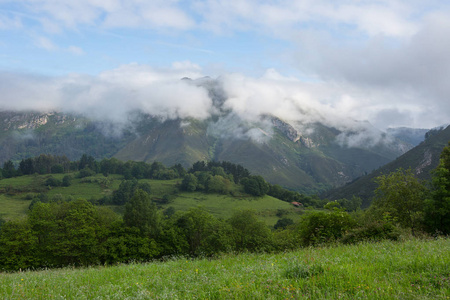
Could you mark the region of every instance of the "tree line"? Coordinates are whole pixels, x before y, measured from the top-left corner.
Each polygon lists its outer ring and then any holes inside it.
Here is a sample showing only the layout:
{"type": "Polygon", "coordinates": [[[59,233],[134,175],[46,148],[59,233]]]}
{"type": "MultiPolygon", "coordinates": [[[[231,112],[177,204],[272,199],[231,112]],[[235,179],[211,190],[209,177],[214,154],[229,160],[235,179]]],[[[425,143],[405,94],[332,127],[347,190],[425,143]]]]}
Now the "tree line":
{"type": "MultiPolygon", "coordinates": [[[[100,173],[106,177],[111,174],[122,175],[125,181],[116,196],[99,199],[96,204],[110,204],[123,205],[131,196],[119,199],[122,194],[130,194],[125,191],[134,185],[133,191],[137,185],[132,181],[144,179],[170,180],[180,178],[182,181],[180,187],[181,191],[199,191],[209,193],[232,194],[236,189],[236,185],[242,186],[245,193],[252,196],[260,197],[266,194],[286,202],[298,202],[305,206],[322,207],[325,202],[316,196],[309,196],[286,189],[278,185],[273,185],[265,181],[263,177],[258,175],[252,175],[249,170],[240,165],[225,161],[199,161],[195,163],[187,170],[180,164],[176,164],[168,168],[159,162],[150,163],[131,161],[124,162],[114,158],[104,159],[98,162],[91,156],[84,154],[78,161],[71,161],[65,156],[58,156],[46,154],[42,154],[37,157],[22,159],[16,168],[12,161],[6,161],[0,171],[1,179],[34,174],[54,174],[78,172],[77,177],[84,178],[100,173]]],[[[61,180],[50,178],[45,182],[46,186],[70,186],[72,175],[67,175],[61,180]]]]}
{"type": "Polygon", "coordinates": [[[42,154],[37,157],[22,159],[17,167],[11,160],[4,162],[3,167],[0,173],[3,178],[8,178],[25,175],[38,174],[53,174],[73,172],[80,172],[82,177],[90,176],[97,173],[101,173],[106,176],[110,174],[116,174],[123,175],[125,179],[144,179],[142,178],[167,180],[178,178],[184,176],[186,171],[179,163],[169,168],[165,167],[162,163],[156,162],[150,163],[130,161],[123,162],[115,158],[105,159],[97,162],[94,157],[84,154],[81,157],[79,161],[71,161],[65,156],[59,156],[47,154],[42,154]]]}

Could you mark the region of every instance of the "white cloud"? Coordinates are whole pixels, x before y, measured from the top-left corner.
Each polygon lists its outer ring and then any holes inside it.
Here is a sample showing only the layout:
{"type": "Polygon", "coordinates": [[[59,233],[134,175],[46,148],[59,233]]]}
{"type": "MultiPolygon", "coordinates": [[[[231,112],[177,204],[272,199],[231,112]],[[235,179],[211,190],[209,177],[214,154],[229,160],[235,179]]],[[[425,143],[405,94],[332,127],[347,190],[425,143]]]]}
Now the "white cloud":
{"type": "MultiPolygon", "coordinates": [[[[237,43],[233,38],[243,32],[286,41],[292,48],[278,55],[285,59],[283,63],[295,68],[311,81],[304,81],[291,77],[286,77],[271,69],[262,77],[251,77],[240,74],[225,74],[220,79],[229,97],[225,105],[243,118],[256,119],[262,114],[273,113],[285,119],[301,121],[321,120],[330,124],[343,124],[338,119],[351,119],[368,120],[382,128],[399,125],[430,127],[449,122],[450,104],[447,98],[450,93],[450,20],[450,7],[446,1],[394,0],[362,1],[346,0],[341,1],[325,0],[198,0],[194,1],[92,0],[67,1],[53,0],[2,1],[23,7],[23,14],[0,11],[0,28],[27,26],[36,45],[43,49],[81,55],[85,52],[80,46],[55,44],[56,38],[36,27],[37,22],[50,33],[58,32],[62,36],[68,31],[88,35],[89,30],[100,28],[107,29],[136,28],[143,30],[166,32],[186,32],[193,35],[205,33],[230,37],[229,44],[224,43],[224,52],[216,55],[222,59],[237,43]]],[[[188,61],[174,63],[171,68],[159,69],[137,64],[126,64],[93,77],[79,75],[44,79],[26,76],[26,83],[12,83],[23,88],[16,94],[24,104],[27,93],[37,98],[36,102],[46,108],[45,95],[56,98],[53,104],[71,106],[76,110],[87,106],[111,115],[129,108],[141,108],[168,116],[193,116],[204,117],[208,115],[210,107],[202,89],[179,81],[183,77],[197,78],[203,76],[201,67],[188,61]],[[192,103],[182,101],[184,89],[193,98],[192,103]],[[202,106],[196,111],[194,105],[202,106]]],[[[281,64],[255,50],[255,56],[262,55],[261,65],[281,64]]],[[[178,61],[188,57],[185,51],[180,50],[178,61]]],[[[3,75],[6,80],[13,81],[11,74],[3,75]]],[[[226,62],[214,62],[226,69],[226,62]]],[[[12,95],[13,89],[1,86],[12,95]]]]}
{"type": "Polygon", "coordinates": [[[13,29],[17,29],[22,27],[22,23],[20,18],[17,16],[11,17],[6,15],[1,14],[1,11],[0,14],[0,30],[6,30],[13,29]]]}
{"type": "Polygon", "coordinates": [[[103,26],[109,28],[129,27],[165,28],[181,29],[184,30],[192,27],[194,23],[191,17],[179,7],[177,1],[171,1],[155,0],[151,1],[131,0],[99,0],[95,1],[89,0],[68,1],[50,0],[36,0],[32,1],[24,1],[24,8],[31,14],[38,16],[40,22],[45,29],[51,32],[58,32],[62,29],[78,30],[81,26],[103,26]]]}
{"type": "Polygon", "coordinates": [[[58,50],[58,47],[49,39],[45,37],[41,36],[35,38],[35,45],[40,48],[50,51],[54,51],[58,50]]]}
{"type": "Polygon", "coordinates": [[[85,54],[82,48],[75,46],[72,45],[67,48],[67,51],[75,55],[81,55],[85,54]]]}
{"type": "Polygon", "coordinates": [[[93,118],[118,122],[126,122],[129,112],[139,109],[146,113],[166,118],[182,118],[191,117],[201,119],[208,117],[212,108],[212,103],[205,89],[180,80],[184,76],[195,76],[200,75],[194,64],[185,63],[177,64],[177,68],[161,69],[157,70],[150,67],[134,64],[122,66],[114,70],[104,72],[95,77],[75,74],[63,77],[45,77],[26,74],[0,73],[0,92],[2,96],[0,103],[0,109],[38,110],[39,111],[57,110],[67,112],[82,113],[93,118]]]}

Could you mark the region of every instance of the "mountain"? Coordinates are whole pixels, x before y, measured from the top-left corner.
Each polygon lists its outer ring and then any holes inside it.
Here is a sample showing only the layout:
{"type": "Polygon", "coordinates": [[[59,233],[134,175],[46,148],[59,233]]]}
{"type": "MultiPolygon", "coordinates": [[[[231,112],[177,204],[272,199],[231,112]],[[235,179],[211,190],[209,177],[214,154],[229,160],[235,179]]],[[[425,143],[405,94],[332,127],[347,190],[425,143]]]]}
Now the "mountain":
{"type": "MultiPolygon", "coordinates": [[[[375,128],[367,122],[360,122],[344,119],[337,122],[339,116],[334,116],[331,121],[316,113],[319,117],[312,118],[304,117],[310,121],[285,120],[274,115],[240,114],[227,106],[227,96],[218,81],[206,77],[196,80],[184,78],[182,82],[203,87],[212,101],[209,116],[202,119],[165,117],[154,116],[137,111],[127,114],[127,121],[121,122],[89,119],[85,116],[58,112],[22,112],[6,111],[0,112],[0,163],[10,160],[18,164],[21,159],[43,153],[65,155],[72,160],[78,160],[83,153],[98,159],[113,157],[126,161],[130,160],[150,162],[159,161],[169,166],[179,163],[188,169],[195,161],[206,160],[228,161],[242,165],[254,174],[262,175],[269,182],[306,193],[315,193],[340,186],[391,161],[411,148],[412,146],[375,128]]],[[[312,113],[305,112],[301,115],[307,116],[312,113]]],[[[190,99],[184,99],[188,104],[190,99]]]]}
{"type": "Polygon", "coordinates": [[[319,123],[309,124],[291,124],[272,116],[264,116],[253,123],[245,122],[232,113],[226,112],[206,120],[185,119],[167,120],[136,112],[127,126],[120,127],[116,124],[89,120],[85,117],[54,112],[48,113],[2,111],[0,115],[0,161],[12,160],[17,163],[24,158],[38,155],[42,153],[65,155],[72,160],[76,160],[85,153],[99,159],[113,156],[124,161],[131,160],[150,162],[159,161],[169,166],[178,163],[187,168],[197,161],[202,160],[228,161],[240,164],[249,169],[252,173],[264,176],[269,182],[307,193],[314,193],[342,185],[390,161],[408,149],[407,144],[384,137],[369,147],[350,145],[355,137],[358,141],[365,135],[364,130],[368,130],[372,133],[373,129],[365,123],[360,132],[344,132],[319,123]]]}
{"type": "Polygon", "coordinates": [[[51,112],[46,113],[38,112],[34,112],[0,111],[0,163],[11,160],[17,163],[24,158],[36,156],[42,153],[61,155],[65,155],[72,160],[78,160],[82,154],[88,154],[98,158],[111,157],[126,144],[134,138],[134,134],[122,128],[120,134],[113,134],[111,125],[100,122],[95,122],[80,116],[51,112]]]}
{"type": "Polygon", "coordinates": [[[361,177],[346,185],[322,194],[322,198],[326,198],[333,200],[344,198],[350,198],[354,195],[363,198],[363,207],[368,207],[374,194],[376,187],[373,179],[382,174],[388,174],[400,168],[406,169],[411,168],[419,179],[426,180],[431,180],[431,171],[436,168],[439,163],[440,154],[443,148],[447,145],[450,140],[450,126],[444,129],[437,128],[426,133],[426,139],[420,144],[396,159],[367,175],[361,177]]]}
{"type": "Polygon", "coordinates": [[[387,128],[386,133],[395,137],[414,146],[416,146],[420,144],[425,138],[425,134],[430,130],[428,129],[415,128],[401,127],[398,127],[394,128],[387,128]]]}

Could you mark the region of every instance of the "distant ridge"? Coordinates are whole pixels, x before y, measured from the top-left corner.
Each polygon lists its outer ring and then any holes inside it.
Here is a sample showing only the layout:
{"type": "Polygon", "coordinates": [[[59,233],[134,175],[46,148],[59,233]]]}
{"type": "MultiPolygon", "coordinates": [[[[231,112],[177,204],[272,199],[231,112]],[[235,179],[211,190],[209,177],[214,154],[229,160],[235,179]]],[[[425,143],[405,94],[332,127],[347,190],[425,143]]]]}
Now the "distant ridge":
{"type": "Polygon", "coordinates": [[[166,120],[136,111],[130,118],[130,123],[126,125],[91,120],[83,116],[59,113],[17,112],[0,112],[0,163],[10,160],[17,164],[23,159],[44,154],[65,155],[72,160],[77,160],[85,153],[97,159],[115,157],[124,161],[132,160],[150,162],[157,161],[169,166],[180,164],[187,168],[197,161],[227,161],[242,165],[256,175],[261,175],[271,183],[308,194],[322,192],[330,188],[341,186],[357,177],[391,161],[409,149],[410,145],[390,137],[367,123],[356,123],[354,130],[345,132],[319,123],[301,124],[288,122],[267,114],[252,122],[247,121],[221,107],[223,95],[214,88],[213,81],[205,79],[206,83],[211,84],[218,113],[209,119],[199,120],[191,118],[166,120]]]}
{"type": "Polygon", "coordinates": [[[388,174],[400,168],[406,169],[411,168],[419,179],[426,180],[431,180],[431,171],[436,168],[439,163],[440,153],[450,140],[450,125],[443,129],[432,129],[427,134],[427,139],[415,147],[391,162],[387,164],[367,175],[361,177],[339,188],[331,190],[321,195],[322,198],[333,200],[355,196],[361,197],[363,201],[363,207],[368,207],[372,200],[376,186],[374,179],[382,174],[388,174]]]}

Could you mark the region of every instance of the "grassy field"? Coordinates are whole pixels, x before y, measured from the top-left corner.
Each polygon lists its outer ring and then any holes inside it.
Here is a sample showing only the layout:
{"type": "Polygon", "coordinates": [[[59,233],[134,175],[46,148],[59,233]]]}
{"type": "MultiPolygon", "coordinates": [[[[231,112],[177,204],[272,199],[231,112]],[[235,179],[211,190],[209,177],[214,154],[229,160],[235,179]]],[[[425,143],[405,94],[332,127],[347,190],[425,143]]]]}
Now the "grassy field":
{"type": "MultiPolygon", "coordinates": [[[[40,193],[46,193],[50,199],[59,195],[63,199],[74,199],[83,198],[88,200],[101,198],[112,194],[119,186],[123,179],[121,175],[111,175],[106,178],[101,174],[81,179],[76,178],[77,173],[72,173],[72,184],[68,187],[46,187],[44,183],[50,176],[60,180],[67,174],[38,175],[30,175],[0,180],[0,190],[4,191],[0,196],[0,217],[7,220],[23,216],[27,213],[33,195],[40,193]]],[[[281,212],[283,217],[287,217],[296,220],[300,217],[299,211],[294,208],[288,203],[269,196],[259,197],[250,197],[238,191],[234,191],[235,196],[231,195],[210,194],[197,192],[177,192],[176,185],[180,183],[182,179],[168,180],[155,180],[143,179],[138,182],[151,184],[151,198],[160,199],[165,195],[172,195],[173,199],[167,204],[160,204],[160,209],[165,209],[171,206],[178,211],[187,211],[190,207],[202,206],[216,217],[225,219],[230,217],[235,210],[250,209],[256,211],[259,217],[272,227],[281,218],[276,214],[281,212]]],[[[123,206],[107,206],[118,213],[123,213],[123,206]]]]}
{"type": "Polygon", "coordinates": [[[234,197],[230,195],[208,194],[197,192],[190,193],[181,193],[170,203],[163,206],[166,207],[173,206],[176,210],[185,211],[191,207],[202,206],[209,212],[218,218],[226,219],[230,217],[235,210],[245,210],[249,209],[255,211],[259,217],[269,225],[273,226],[279,218],[276,214],[279,210],[283,210],[283,217],[288,217],[294,220],[300,219],[300,215],[292,205],[267,195],[263,197],[234,197]]]}
{"type": "Polygon", "coordinates": [[[32,271],[0,274],[0,298],[5,299],[263,299],[450,299],[450,239],[439,239],[435,240],[410,240],[403,242],[394,242],[366,243],[349,246],[338,246],[322,248],[306,248],[294,252],[275,254],[249,254],[227,255],[214,259],[203,259],[193,260],[182,258],[172,258],[164,262],[96,267],[81,269],[68,268],[55,270],[32,271]]]}

